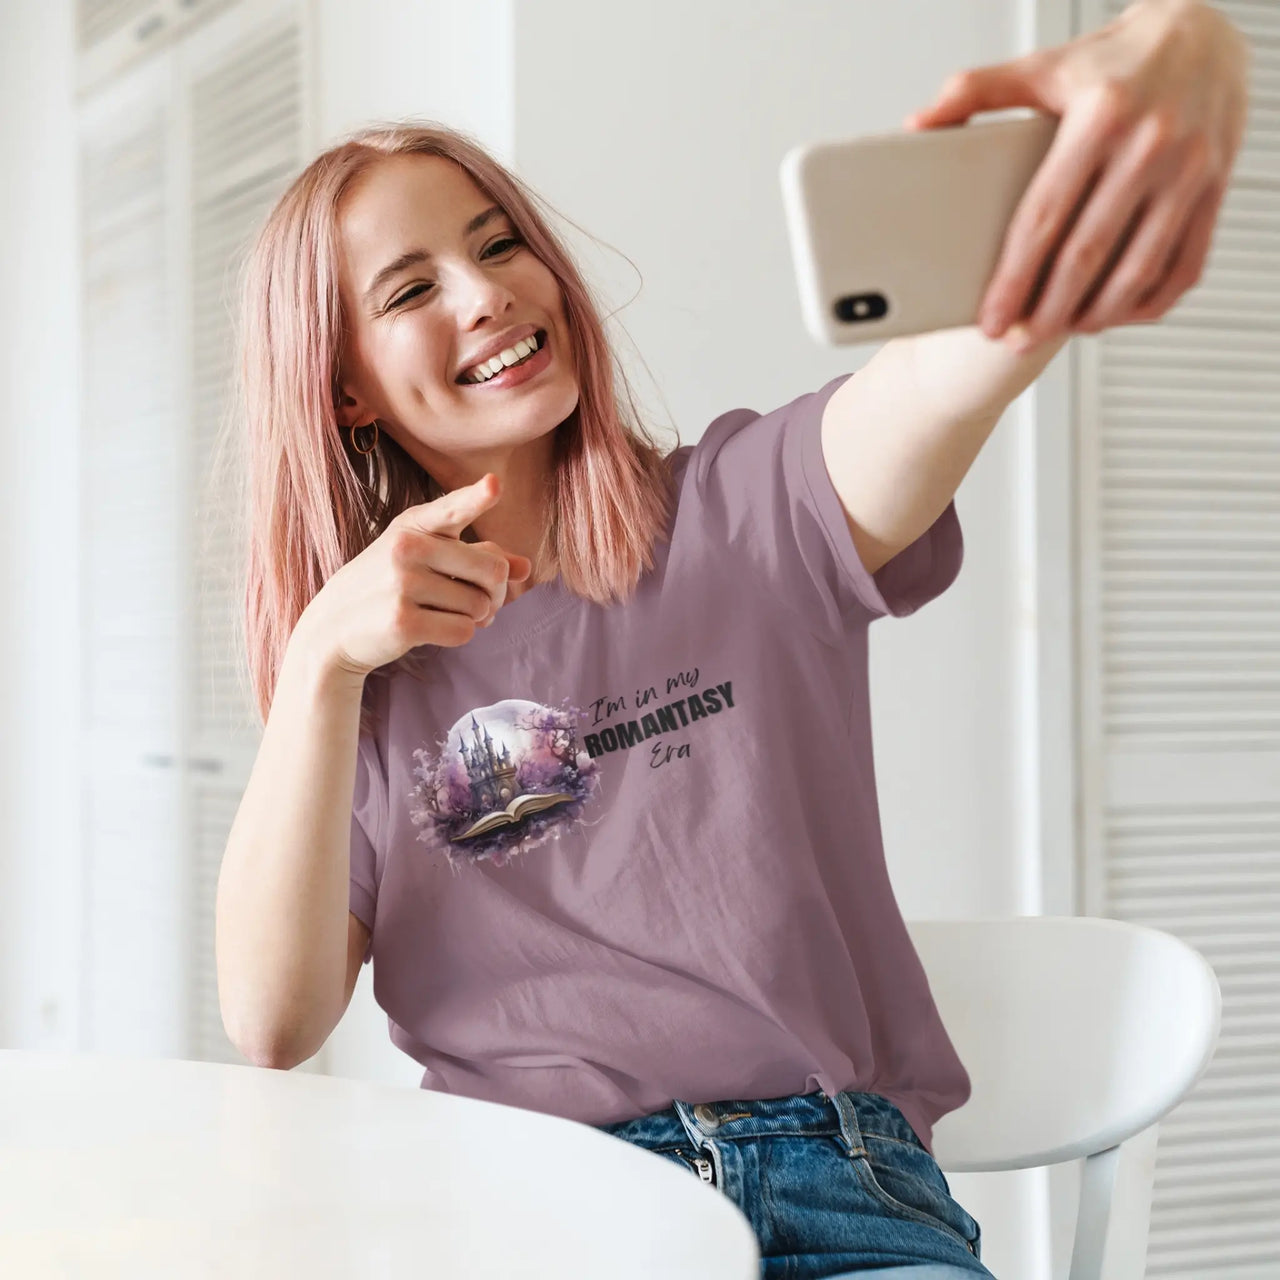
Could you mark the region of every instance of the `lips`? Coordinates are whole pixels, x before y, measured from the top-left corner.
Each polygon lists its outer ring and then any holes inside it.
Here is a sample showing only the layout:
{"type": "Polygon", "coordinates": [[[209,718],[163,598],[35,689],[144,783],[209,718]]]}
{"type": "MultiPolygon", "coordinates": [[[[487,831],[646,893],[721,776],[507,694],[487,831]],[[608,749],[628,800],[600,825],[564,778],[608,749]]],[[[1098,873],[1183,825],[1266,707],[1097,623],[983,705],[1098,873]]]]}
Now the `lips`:
{"type": "Polygon", "coordinates": [[[542,341],[536,350],[516,363],[505,366],[497,373],[483,380],[461,382],[459,385],[478,394],[484,392],[497,395],[508,389],[517,388],[538,380],[553,363],[554,357],[550,336],[544,331],[539,331],[542,341]]]}
{"type": "Polygon", "coordinates": [[[479,365],[485,363],[513,346],[518,342],[545,331],[532,325],[527,325],[513,328],[483,349],[461,367],[454,380],[460,384],[469,385],[471,381],[469,374],[479,365]]]}

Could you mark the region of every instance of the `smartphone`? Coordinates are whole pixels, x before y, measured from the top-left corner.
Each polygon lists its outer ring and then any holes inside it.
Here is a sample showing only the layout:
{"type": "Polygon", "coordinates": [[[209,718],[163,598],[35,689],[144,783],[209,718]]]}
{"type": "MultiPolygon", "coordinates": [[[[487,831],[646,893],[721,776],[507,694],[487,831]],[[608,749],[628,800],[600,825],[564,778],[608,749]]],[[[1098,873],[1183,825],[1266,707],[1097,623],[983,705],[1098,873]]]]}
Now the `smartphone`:
{"type": "Polygon", "coordinates": [[[826,345],[842,346],[976,323],[980,304],[999,258],[1004,236],[1021,197],[1050,146],[1059,122],[1056,116],[1036,114],[924,130],[810,143],[791,148],[779,167],[783,202],[804,324],[815,340],[826,345]]]}

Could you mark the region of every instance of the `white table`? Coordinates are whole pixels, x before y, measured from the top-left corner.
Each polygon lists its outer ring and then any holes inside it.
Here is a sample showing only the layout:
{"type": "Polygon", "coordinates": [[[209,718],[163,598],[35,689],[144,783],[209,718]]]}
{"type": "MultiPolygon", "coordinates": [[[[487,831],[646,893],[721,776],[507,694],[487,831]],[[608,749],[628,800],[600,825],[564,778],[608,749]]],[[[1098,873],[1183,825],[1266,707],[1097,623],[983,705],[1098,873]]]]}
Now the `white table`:
{"type": "Polygon", "coordinates": [[[238,1066],[182,1061],[0,1051],[0,1275],[29,1280],[46,1277],[202,1278],[407,1277],[566,1280],[758,1280],[758,1247],[747,1220],[723,1194],[666,1160],[584,1125],[533,1112],[415,1089],[238,1066]]]}

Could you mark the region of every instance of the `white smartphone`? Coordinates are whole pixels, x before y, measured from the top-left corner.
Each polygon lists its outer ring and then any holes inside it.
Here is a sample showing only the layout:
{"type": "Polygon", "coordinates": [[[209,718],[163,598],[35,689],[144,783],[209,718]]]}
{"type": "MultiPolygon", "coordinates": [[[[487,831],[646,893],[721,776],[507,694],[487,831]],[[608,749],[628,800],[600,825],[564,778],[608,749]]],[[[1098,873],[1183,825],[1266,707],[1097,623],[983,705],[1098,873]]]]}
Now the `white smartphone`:
{"type": "Polygon", "coordinates": [[[784,208],[805,327],[823,345],[842,346],[976,323],[978,310],[999,258],[1004,236],[1020,199],[1049,148],[1058,125],[1058,117],[1036,114],[925,130],[811,143],[792,148],[783,159],[780,172],[784,208]]]}

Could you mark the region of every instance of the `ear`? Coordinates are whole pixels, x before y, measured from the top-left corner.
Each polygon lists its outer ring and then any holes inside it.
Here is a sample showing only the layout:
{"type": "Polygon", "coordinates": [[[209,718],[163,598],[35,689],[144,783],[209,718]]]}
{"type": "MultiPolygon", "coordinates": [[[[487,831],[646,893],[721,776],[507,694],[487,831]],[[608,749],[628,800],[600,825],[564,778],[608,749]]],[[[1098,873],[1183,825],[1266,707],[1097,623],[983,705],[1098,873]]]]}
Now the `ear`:
{"type": "Polygon", "coordinates": [[[364,403],[362,397],[353,393],[344,385],[339,392],[335,406],[335,414],[338,424],[345,429],[349,429],[353,426],[365,426],[376,418],[376,413],[364,403]]]}

